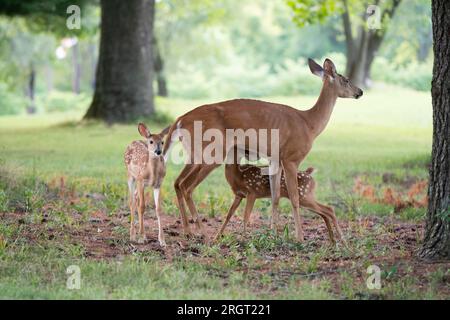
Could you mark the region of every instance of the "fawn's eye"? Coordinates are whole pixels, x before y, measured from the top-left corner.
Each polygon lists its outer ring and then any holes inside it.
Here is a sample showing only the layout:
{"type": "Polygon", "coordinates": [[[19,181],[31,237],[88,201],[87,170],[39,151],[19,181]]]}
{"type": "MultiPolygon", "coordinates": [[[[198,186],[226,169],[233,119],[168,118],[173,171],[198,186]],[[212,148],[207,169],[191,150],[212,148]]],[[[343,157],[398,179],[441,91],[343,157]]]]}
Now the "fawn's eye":
{"type": "Polygon", "coordinates": [[[164,145],[164,142],[161,142],[162,145],[164,145]]]}
{"type": "Polygon", "coordinates": [[[148,141],[151,143],[149,144],[153,144],[153,141],[152,140],[148,141]]]}

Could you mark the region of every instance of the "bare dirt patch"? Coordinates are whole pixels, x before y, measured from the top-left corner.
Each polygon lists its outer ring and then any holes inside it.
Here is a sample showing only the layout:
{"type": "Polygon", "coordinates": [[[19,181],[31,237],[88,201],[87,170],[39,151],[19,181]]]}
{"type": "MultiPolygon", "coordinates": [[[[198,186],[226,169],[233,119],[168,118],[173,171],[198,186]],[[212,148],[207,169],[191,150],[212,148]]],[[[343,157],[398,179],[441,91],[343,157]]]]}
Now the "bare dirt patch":
{"type": "MultiPolygon", "coordinates": [[[[203,218],[206,236],[197,235],[189,239],[184,236],[180,219],[172,215],[163,215],[163,222],[167,245],[164,249],[159,245],[157,237],[157,223],[153,210],[149,209],[146,215],[145,222],[147,242],[143,244],[131,243],[128,236],[129,216],[125,212],[109,216],[101,210],[91,212],[88,217],[75,213],[69,213],[73,221],[69,224],[52,224],[52,214],[48,214],[45,219],[34,223],[27,221],[26,213],[3,213],[0,218],[14,229],[26,224],[16,236],[31,245],[52,246],[62,246],[72,245],[82,248],[82,254],[86,259],[103,260],[119,260],[134,254],[151,253],[159,255],[164,262],[171,263],[174,259],[185,258],[211,267],[211,272],[225,278],[230,270],[240,271],[252,277],[268,276],[273,279],[274,286],[280,288],[294,276],[304,280],[325,279],[332,283],[331,290],[337,294],[342,293],[343,274],[351,277],[362,287],[367,278],[366,269],[368,265],[379,265],[385,273],[385,277],[398,280],[405,276],[414,277],[417,281],[418,290],[424,290],[429,286],[431,274],[439,269],[449,270],[450,264],[424,264],[416,260],[415,253],[423,236],[424,226],[420,223],[405,222],[394,218],[382,218],[375,216],[360,217],[355,220],[341,220],[340,225],[349,244],[349,250],[340,245],[336,248],[330,246],[325,226],[322,220],[310,215],[304,217],[305,242],[299,246],[284,229],[279,231],[279,236],[274,235],[268,228],[269,221],[255,212],[252,216],[250,229],[246,235],[242,235],[242,221],[240,216],[233,216],[225,232],[226,239],[216,244],[210,242],[222,223],[221,217],[203,218]],[[214,255],[205,250],[214,244],[219,252],[214,255]],[[247,257],[249,248],[255,251],[256,262],[247,257]],[[233,265],[226,259],[232,259],[233,265]],[[266,243],[271,246],[264,247],[266,243]]],[[[436,284],[443,296],[450,297],[450,286],[447,272],[436,284]]],[[[282,217],[280,225],[287,225],[293,229],[292,217],[282,217]]],[[[368,297],[361,293],[361,298],[382,298],[375,295],[368,297]]],[[[195,226],[191,221],[191,228],[195,231],[195,226]]],[[[6,239],[11,244],[15,239],[6,239]]]]}

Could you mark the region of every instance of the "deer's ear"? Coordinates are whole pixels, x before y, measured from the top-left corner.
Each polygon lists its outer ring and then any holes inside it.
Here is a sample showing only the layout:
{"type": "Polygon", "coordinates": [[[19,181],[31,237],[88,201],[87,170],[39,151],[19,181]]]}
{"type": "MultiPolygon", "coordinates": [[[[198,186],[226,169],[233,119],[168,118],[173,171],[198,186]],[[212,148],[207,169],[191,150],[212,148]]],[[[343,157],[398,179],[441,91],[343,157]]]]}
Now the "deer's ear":
{"type": "Polygon", "coordinates": [[[169,131],[171,126],[167,126],[166,128],[162,130],[160,134],[163,136],[167,135],[169,131]]]}
{"type": "Polygon", "coordinates": [[[324,74],[324,69],[312,59],[310,58],[308,58],[308,64],[311,72],[315,75],[321,78],[323,78],[324,74]]]}
{"type": "Polygon", "coordinates": [[[150,132],[145,124],[141,123],[139,123],[138,126],[138,130],[141,136],[143,136],[145,138],[149,138],[151,134],[150,133],[150,132]]]}
{"type": "Polygon", "coordinates": [[[336,69],[334,64],[331,60],[327,58],[324,62],[323,68],[327,74],[334,78],[336,74],[336,69]]]}

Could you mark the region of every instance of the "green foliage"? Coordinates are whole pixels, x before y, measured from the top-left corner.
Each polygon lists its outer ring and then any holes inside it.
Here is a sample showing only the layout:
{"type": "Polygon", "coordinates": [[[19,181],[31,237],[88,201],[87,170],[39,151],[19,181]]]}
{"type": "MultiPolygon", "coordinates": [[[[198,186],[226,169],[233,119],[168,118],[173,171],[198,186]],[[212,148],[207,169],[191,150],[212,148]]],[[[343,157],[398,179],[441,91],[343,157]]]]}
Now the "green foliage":
{"type": "Polygon", "coordinates": [[[343,2],[334,0],[286,0],[287,5],[291,8],[294,13],[293,21],[301,27],[309,24],[313,24],[319,22],[323,22],[331,15],[341,12],[343,9],[343,2]]]}
{"type": "Polygon", "coordinates": [[[1,83],[0,84],[0,116],[5,115],[10,115],[22,113],[25,109],[27,101],[24,97],[22,97],[15,92],[13,92],[7,88],[5,84],[1,83]]]}
{"type": "Polygon", "coordinates": [[[38,106],[44,111],[47,112],[79,111],[85,110],[91,101],[91,97],[86,94],[81,94],[77,95],[71,92],[56,91],[52,91],[47,95],[41,95],[37,101],[38,106]]]}
{"type": "Polygon", "coordinates": [[[380,57],[374,61],[374,64],[372,70],[372,76],[375,81],[381,81],[403,86],[422,91],[431,91],[432,69],[432,64],[430,60],[422,63],[415,62],[411,62],[403,66],[396,66],[389,63],[387,59],[380,57]]]}

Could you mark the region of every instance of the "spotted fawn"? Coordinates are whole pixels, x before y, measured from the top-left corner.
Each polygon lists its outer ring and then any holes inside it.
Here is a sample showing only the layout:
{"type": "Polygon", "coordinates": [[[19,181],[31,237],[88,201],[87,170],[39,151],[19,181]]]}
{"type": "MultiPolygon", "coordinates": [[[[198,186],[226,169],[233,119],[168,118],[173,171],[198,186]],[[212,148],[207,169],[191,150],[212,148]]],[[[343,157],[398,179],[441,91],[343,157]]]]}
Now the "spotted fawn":
{"type": "Polygon", "coordinates": [[[162,154],[164,138],[168,131],[168,128],[164,129],[160,134],[151,134],[145,124],[139,122],[138,129],[141,136],[145,138],[145,141],[140,140],[134,141],[127,147],[124,155],[124,159],[127,170],[129,195],[129,203],[131,215],[130,238],[131,241],[136,241],[135,218],[137,200],[140,200],[137,207],[139,223],[139,243],[144,243],[146,239],[143,218],[145,207],[144,190],[145,186],[150,186],[153,190],[156,216],[157,216],[159,232],[158,239],[161,246],[165,246],[165,242],[164,235],[161,223],[160,190],[166,171],[166,166],[162,154]]]}
{"type": "MultiPolygon", "coordinates": [[[[270,184],[268,175],[263,175],[261,170],[267,170],[267,167],[263,167],[251,165],[226,164],[225,169],[226,178],[235,196],[234,201],[220,230],[216,236],[216,240],[221,236],[229,220],[241,203],[242,199],[247,199],[244,215],[244,234],[246,229],[255,200],[261,198],[271,198],[271,193],[270,184]]],[[[331,242],[336,243],[332,226],[333,224],[338,234],[339,239],[343,239],[341,230],[338,224],[333,208],[318,202],[315,197],[315,193],[316,183],[312,176],[314,169],[311,167],[306,170],[297,173],[299,200],[299,205],[321,216],[324,220],[327,227],[328,234],[331,242]]],[[[281,179],[280,197],[289,198],[283,171],[281,179]]]]}

